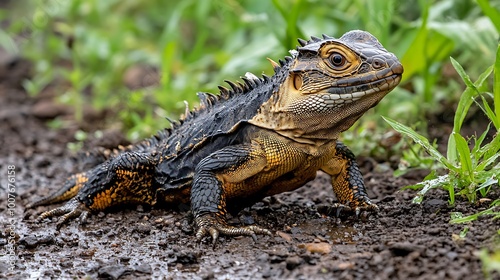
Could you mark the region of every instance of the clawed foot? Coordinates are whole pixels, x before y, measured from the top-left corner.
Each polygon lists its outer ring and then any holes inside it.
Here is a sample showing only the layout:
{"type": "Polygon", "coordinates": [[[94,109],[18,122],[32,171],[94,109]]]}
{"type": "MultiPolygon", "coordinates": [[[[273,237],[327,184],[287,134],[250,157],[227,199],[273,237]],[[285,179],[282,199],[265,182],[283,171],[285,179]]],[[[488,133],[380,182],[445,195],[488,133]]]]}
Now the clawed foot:
{"type": "Polygon", "coordinates": [[[337,203],[332,204],[334,205],[327,206],[322,209],[318,208],[318,211],[329,216],[335,213],[335,217],[339,218],[341,214],[346,213],[351,213],[355,214],[356,218],[359,218],[361,213],[373,213],[379,211],[379,207],[375,204],[369,201],[368,201],[357,204],[351,203],[347,204],[337,203]]]}
{"type": "Polygon", "coordinates": [[[65,204],[57,208],[42,213],[36,220],[37,224],[47,218],[62,216],[60,220],[57,224],[57,230],[64,224],[71,219],[78,217],[80,217],[80,223],[84,223],[89,213],[85,206],[79,201],[75,198],[70,200],[65,204]]]}
{"type": "Polygon", "coordinates": [[[198,242],[201,242],[202,238],[207,235],[211,236],[213,245],[215,247],[219,234],[230,236],[251,236],[256,243],[257,240],[256,234],[263,234],[267,235],[272,236],[272,232],[267,229],[254,225],[246,226],[242,227],[238,227],[227,225],[225,221],[217,216],[216,214],[207,214],[202,216],[195,219],[198,229],[196,236],[198,242]]]}

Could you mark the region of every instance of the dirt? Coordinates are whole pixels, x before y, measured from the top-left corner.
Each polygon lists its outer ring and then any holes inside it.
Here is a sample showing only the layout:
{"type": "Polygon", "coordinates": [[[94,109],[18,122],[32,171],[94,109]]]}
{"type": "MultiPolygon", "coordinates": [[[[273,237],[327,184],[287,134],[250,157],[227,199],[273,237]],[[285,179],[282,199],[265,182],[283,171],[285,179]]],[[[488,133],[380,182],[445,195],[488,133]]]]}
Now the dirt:
{"type": "MultiPolygon", "coordinates": [[[[188,211],[136,206],[91,215],[84,227],[74,220],[57,231],[53,221],[38,224],[33,221],[39,213],[54,207],[42,207],[26,211],[25,205],[57,189],[68,175],[83,168],[78,155],[69,150],[66,145],[73,141],[78,125],[67,125],[62,129],[47,128],[47,119],[55,117],[72,120],[67,109],[50,101],[50,94],[31,98],[22,90],[21,82],[29,72],[29,66],[23,60],[11,59],[0,64],[0,166],[2,182],[0,193],[0,215],[5,224],[0,233],[0,244],[2,260],[13,254],[12,262],[0,262],[0,278],[17,279],[68,279],[72,278],[107,279],[374,279],[484,279],[477,253],[481,248],[491,248],[500,222],[485,218],[473,223],[457,225],[449,223],[451,212],[474,213],[487,207],[487,203],[474,205],[459,200],[454,208],[448,207],[446,193],[439,190],[431,191],[422,204],[411,204],[415,191],[400,189],[422,179],[426,172],[414,172],[398,178],[393,177],[390,169],[376,168],[371,159],[360,159],[369,195],[381,208],[377,215],[338,219],[328,213],[328,206],[335,201],[328,178],[320,173],[317,179],[296,191],[264,199],[230,219],[231,223],[257,224],[272,229],[274,236],[259,236],[256,243],[249,237],[231,238],[221,237],[215,249],[208,242],[196,243],[192,219],[188,211]],[[14,178],[16,198],[13,205],[8,203],[7,178],[14,178]],[[459,234],[467,225],[468,233],[461,239],[459,234]],[[9,170],[15,170],[15,176],[7,177],[9,170]],[[12,241],[16,247],[13,252],[9,246],[12,241]]],[[[85,147],[112,146],[124,142],[122,134],[105,128],[103,138],[92,137],[85,143],[85,147]]],[[[85,124],[90,132],[101,129],[100,122],[85,124]]],[[[499,274],[492,274],[493,278],[500,279],[499,274]]]]}

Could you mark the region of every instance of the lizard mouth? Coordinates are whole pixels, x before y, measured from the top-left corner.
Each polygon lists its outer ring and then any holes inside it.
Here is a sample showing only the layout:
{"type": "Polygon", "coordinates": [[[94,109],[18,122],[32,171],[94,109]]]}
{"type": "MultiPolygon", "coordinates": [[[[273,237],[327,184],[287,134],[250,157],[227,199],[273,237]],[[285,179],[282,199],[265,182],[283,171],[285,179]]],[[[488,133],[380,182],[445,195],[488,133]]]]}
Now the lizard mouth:
{"type": "Polygon", "coordinates": [[[322,96],[326,103],[340,104],[345,103],[349,103],[361,99],[362,97],[378,93],[387,93],[396,87],[400,83],[403,71],[402,65],[398,64],[393,67],[365,75],[362,77],[348,78],[335,81],[332,87],[327,90],[328,94],[322,96]]]}

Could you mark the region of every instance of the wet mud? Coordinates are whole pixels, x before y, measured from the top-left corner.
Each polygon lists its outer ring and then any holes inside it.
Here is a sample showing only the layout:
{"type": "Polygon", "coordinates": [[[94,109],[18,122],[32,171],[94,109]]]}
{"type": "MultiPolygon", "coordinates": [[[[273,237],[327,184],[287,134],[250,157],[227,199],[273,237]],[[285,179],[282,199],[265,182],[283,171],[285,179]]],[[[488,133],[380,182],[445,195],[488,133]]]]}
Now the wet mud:
{"type": "MultiPolygon", "coordinates": [[[[67,149],[67,143],[76,141],[73,136],[78,126],[67,126],[63,129],[48,129],[46,120],[56,116],[44,113],[58,111],[54,114],[63,118],[67,110],[53,102],[49,93],[30,98],[22,89],[21,82],[30,68],[21,60],[2,64],[0,72],[0,165],[2,187],[0,191],[0,216],[4,224],[0,233],[0,249],[2,260],[7,260],[8,254],[15,255],[13,263],[0,261],[0,278],[17,279],[217,279],[484,279],[477,253],[480,249],[492,247],[500,222],[485,218],[473,223],[457,225],[449,223],[451,212],[461,212],[465,215],[486,209],[488,203],[472,205],[460,200],[454,208],[448,208],[446,192],[432,190],[421,205],[410,203],[415,194],[412,190],[401,191],[402,187],[419,181],[426,173],[416,172],[397,178],[393,177],[392,172],[378,172],[360,159],[369,195],[380,208],[379,214],[358,218],[337,218],[329,214],[328,206],[336,201],[327,176],[319,173],[317,179],[296,191],[267,198],[229,219],[231,224],[256,224],[272,229],[273,236],[259,236],[257,242],[248,237],[228,238],[222,236],[214,249],[208,241],[198,244],[195,239],[192,218],[186,209],[169,209],[132,206],[89,216],[86,226],[73,220],[57,231],[56,220],[34,223],[38,214],[53,207],[48,206],[26,211],[25,205],[61,186],[66,177],[82,168],[78,154],[67,149]],[[15,170],[15,204],[8,204],[8,170],[15,170]],[[464,238],[458,236],[466,225],[469,230],[464,238]],[[14,242],[14,251],[8,246],[14,242]]],[[[112,130],[104,130],[104,138],[92,137],[85,143],[85,147],[110,146],[124,142],[122,135],[112,130]]],[[[91,131],[102,128],[97,125],[86,128],[91,131]]]]}

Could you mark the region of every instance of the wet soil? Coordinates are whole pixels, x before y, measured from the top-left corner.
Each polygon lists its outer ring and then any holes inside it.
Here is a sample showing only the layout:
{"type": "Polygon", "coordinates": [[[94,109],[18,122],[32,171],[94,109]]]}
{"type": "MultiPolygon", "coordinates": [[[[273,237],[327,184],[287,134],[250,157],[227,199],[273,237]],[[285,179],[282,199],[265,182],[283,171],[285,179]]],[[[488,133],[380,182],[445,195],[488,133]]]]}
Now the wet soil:
{"type": "MultiPolygon", "coordinates": [[[[369,195],[381,208],[378,214],[358,219],[338,219],[329,215],[326,206],[336,201],[327,176],[319,173],[317,179],[296,191],[267,198],[244,210],[230,220],[232,224],[256,224],[272,229],[273,236],[259,236],[257,243],[248,237],[231,238],[221,237],[215,249],[208,242],[196,244],[192,219],[188,211],[135,206],[92,215],[84,227],[73,221],[57,230],[54,221],[37,224],[32,221],[40,213],[53,207],[42,207],[26,211],[25,205],[57,189],[69,174],[80,170],[79,156],[67,149],[67,143],[76,141],[73,136],[79,125],[67,125],[62,129],[49,129],[45,121],[58,115],[64,119],[65,109],[50,101],[50,95],[42,95],[35,98],[29,98],[20,85],[30,67],[21,60],[10,60],[0,65],[0,167],[2,187],[0,191],[0,217],[5,222],[0,234],[0,247],[2,260],[6,260],[5,254],[15,254],[14,262],[0,262],[0,278],[17,279],[82,279],[378,279],[483,279],[480,262],[476,254],[480,249],[492,246],[500,222],[485,218],[467,225],[449,224],[450,212],[474,213],[486,208],[487,204],[470,205],[460,200],[454,208],[448,208],[446,192],[433,190],[420,205],[410,203],[415,194],[412,190],[401,191],[402,187],[421,180],[426,172],[414,172],[398,178],[393,177],[391,171],[377,172],[370,159],[360,159],[369,195]],[[7,203],[7,170],[15,170],[15,207],[7,203]],[[469,231],[463,239],[458,236],[466,225],[469,231]],[[15,242],[15,251],[11,251],[8,245],[15,242]]],[[[124,142],[122,135],[113,130],[104,130],[104,138],[92,138],[85,144],[89,147],[117,145],[124,142]]],[[[86,124],[90,132],[101,127],[100,121],[86,124]]]]}

